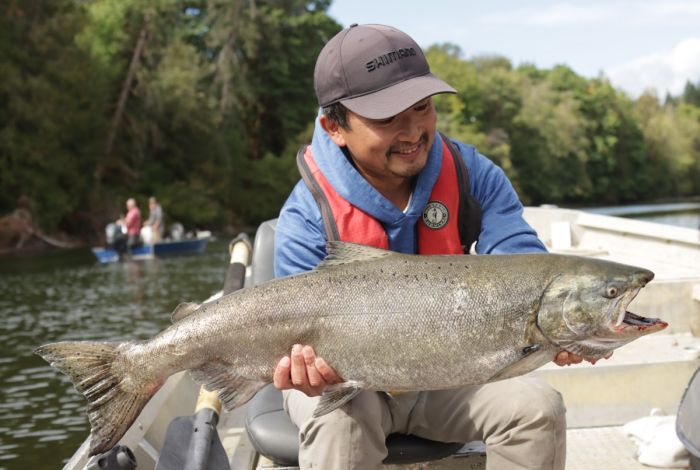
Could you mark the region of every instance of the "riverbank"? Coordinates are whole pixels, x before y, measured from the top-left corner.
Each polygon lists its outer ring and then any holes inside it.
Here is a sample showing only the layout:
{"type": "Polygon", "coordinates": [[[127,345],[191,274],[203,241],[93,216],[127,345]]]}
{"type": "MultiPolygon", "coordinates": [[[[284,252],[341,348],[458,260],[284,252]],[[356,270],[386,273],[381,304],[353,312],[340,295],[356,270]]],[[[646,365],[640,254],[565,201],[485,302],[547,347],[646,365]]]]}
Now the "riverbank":
{"type": "Polygon", "coordinates": [[[50,235],[45,234],[36,224],[31,212],[26,207],[19,207],[12,212],[0,218],[0,255],[7,254],[34,252],[58,248],[58,249],[75,248],[81,246],[81,243],[63,232],[50,235]]]}

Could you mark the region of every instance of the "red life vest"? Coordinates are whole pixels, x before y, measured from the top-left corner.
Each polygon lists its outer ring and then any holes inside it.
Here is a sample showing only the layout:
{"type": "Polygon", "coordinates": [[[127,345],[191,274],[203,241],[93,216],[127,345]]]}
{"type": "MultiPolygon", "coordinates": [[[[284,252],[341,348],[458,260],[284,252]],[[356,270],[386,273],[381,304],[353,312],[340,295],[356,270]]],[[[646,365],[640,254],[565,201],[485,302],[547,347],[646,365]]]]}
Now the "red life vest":
{"type": "MultiPolygon", "coordinates": [[[[468,178],[461,154],[442,136],[443,157],[440,173],[431,193],[422,217],[418,224],[418,253],[423,254],[461,254],[468,252],[469,248],[478,235],[480,227],[480,206],[469,194],[468,178]],[[465,221],[459,218],[465,218],[472,222],[469,231],[463,228],[465,221]]],[[[320,170],[314,159],[310,145],[301,148],[297,156],[297,162],[302,176],[320,208],[327,239],[345,241],[389,249],[389,243],[387,234],[380,222],[345,199],[336,191],[320,170]]]]}

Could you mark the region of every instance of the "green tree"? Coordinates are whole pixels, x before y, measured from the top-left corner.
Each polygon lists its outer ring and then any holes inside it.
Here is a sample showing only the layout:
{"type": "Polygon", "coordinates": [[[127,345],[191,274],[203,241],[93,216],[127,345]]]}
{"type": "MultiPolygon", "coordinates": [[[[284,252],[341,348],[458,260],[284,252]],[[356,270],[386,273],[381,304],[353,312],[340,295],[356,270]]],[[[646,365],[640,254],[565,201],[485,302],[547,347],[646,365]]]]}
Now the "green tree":
{"type": "Polygon", "coordinates": [[[99,101],[93,100],[102,90],[98,72],[86,54],[74,47],[66,47],[80,30],[84,20],[84,11],[71,0],[58,0],[54,2],[11,2],[0,9],[0,72],[3,78],[0,82],[0,208],[3,213],[12,210],[18,196],[25,195],[31,198],[38,221],[47,231],[62,227],[76,232],[85,226],[82,214],[90,181],[85,175],[90,174],[99,150],[92,136],[102,133],[105,123],[100,118],[99,101]]]}
{"type": "Polygon", "coordinates": [[[697,84],[693,84],[691,81],[687,81],[681,98],[685,103],[693,105],[700,108],[700,79],[697,84]]]}

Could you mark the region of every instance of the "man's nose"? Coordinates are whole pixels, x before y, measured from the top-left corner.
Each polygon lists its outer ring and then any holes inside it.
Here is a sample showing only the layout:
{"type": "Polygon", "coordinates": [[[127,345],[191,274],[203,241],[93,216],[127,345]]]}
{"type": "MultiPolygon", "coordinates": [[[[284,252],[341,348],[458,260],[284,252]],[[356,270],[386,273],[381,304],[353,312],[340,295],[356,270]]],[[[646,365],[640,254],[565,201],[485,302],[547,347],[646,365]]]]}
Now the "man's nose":
{"type": "Polygon", "coordinates": [[[413,110],[409,109],[398,116],[401,131],[400,138],[401,140],[405,140],[411,142],[416,142],[420,137],[423,132],[422,122],[418,117],[414,115],[413,110]]]}

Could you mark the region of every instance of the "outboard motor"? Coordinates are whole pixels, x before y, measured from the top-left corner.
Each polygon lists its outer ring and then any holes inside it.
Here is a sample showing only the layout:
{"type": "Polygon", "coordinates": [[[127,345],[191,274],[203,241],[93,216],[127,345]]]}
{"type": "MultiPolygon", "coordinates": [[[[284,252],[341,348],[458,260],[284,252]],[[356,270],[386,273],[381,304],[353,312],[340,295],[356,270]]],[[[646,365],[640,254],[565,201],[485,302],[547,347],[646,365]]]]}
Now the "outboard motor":
{"type": "Polygon", "coordinates": [[[183,225],[179,223],[173,223],[170,229],[170,235],[172,239],[172,240],[177,241],[183,239],[185,232],[183,225]]]}
{"type": "Polygon", "coordinates": [[[123,235],[121,225],[114,223],[109,223],[105,228],[106,241],[108,245],[113,245],[118,235],[121,234],[123,235]]]}
{"type": "Polygon", "coordinates": [[[107,245],[115,250],[120,254],[125,252],[127,248],[126,243],[126,228],[123,224],[111,223],[105,227],[105,232],[107,245]]]}
{"type": "Polygon", "coordinates": [[[137,467],[136,459],[133,452],[127,446],[117,445],[110,450],[102,454],[93,457],[89,462],[87,466],[87,470],[135,470],[137,467]]]}

